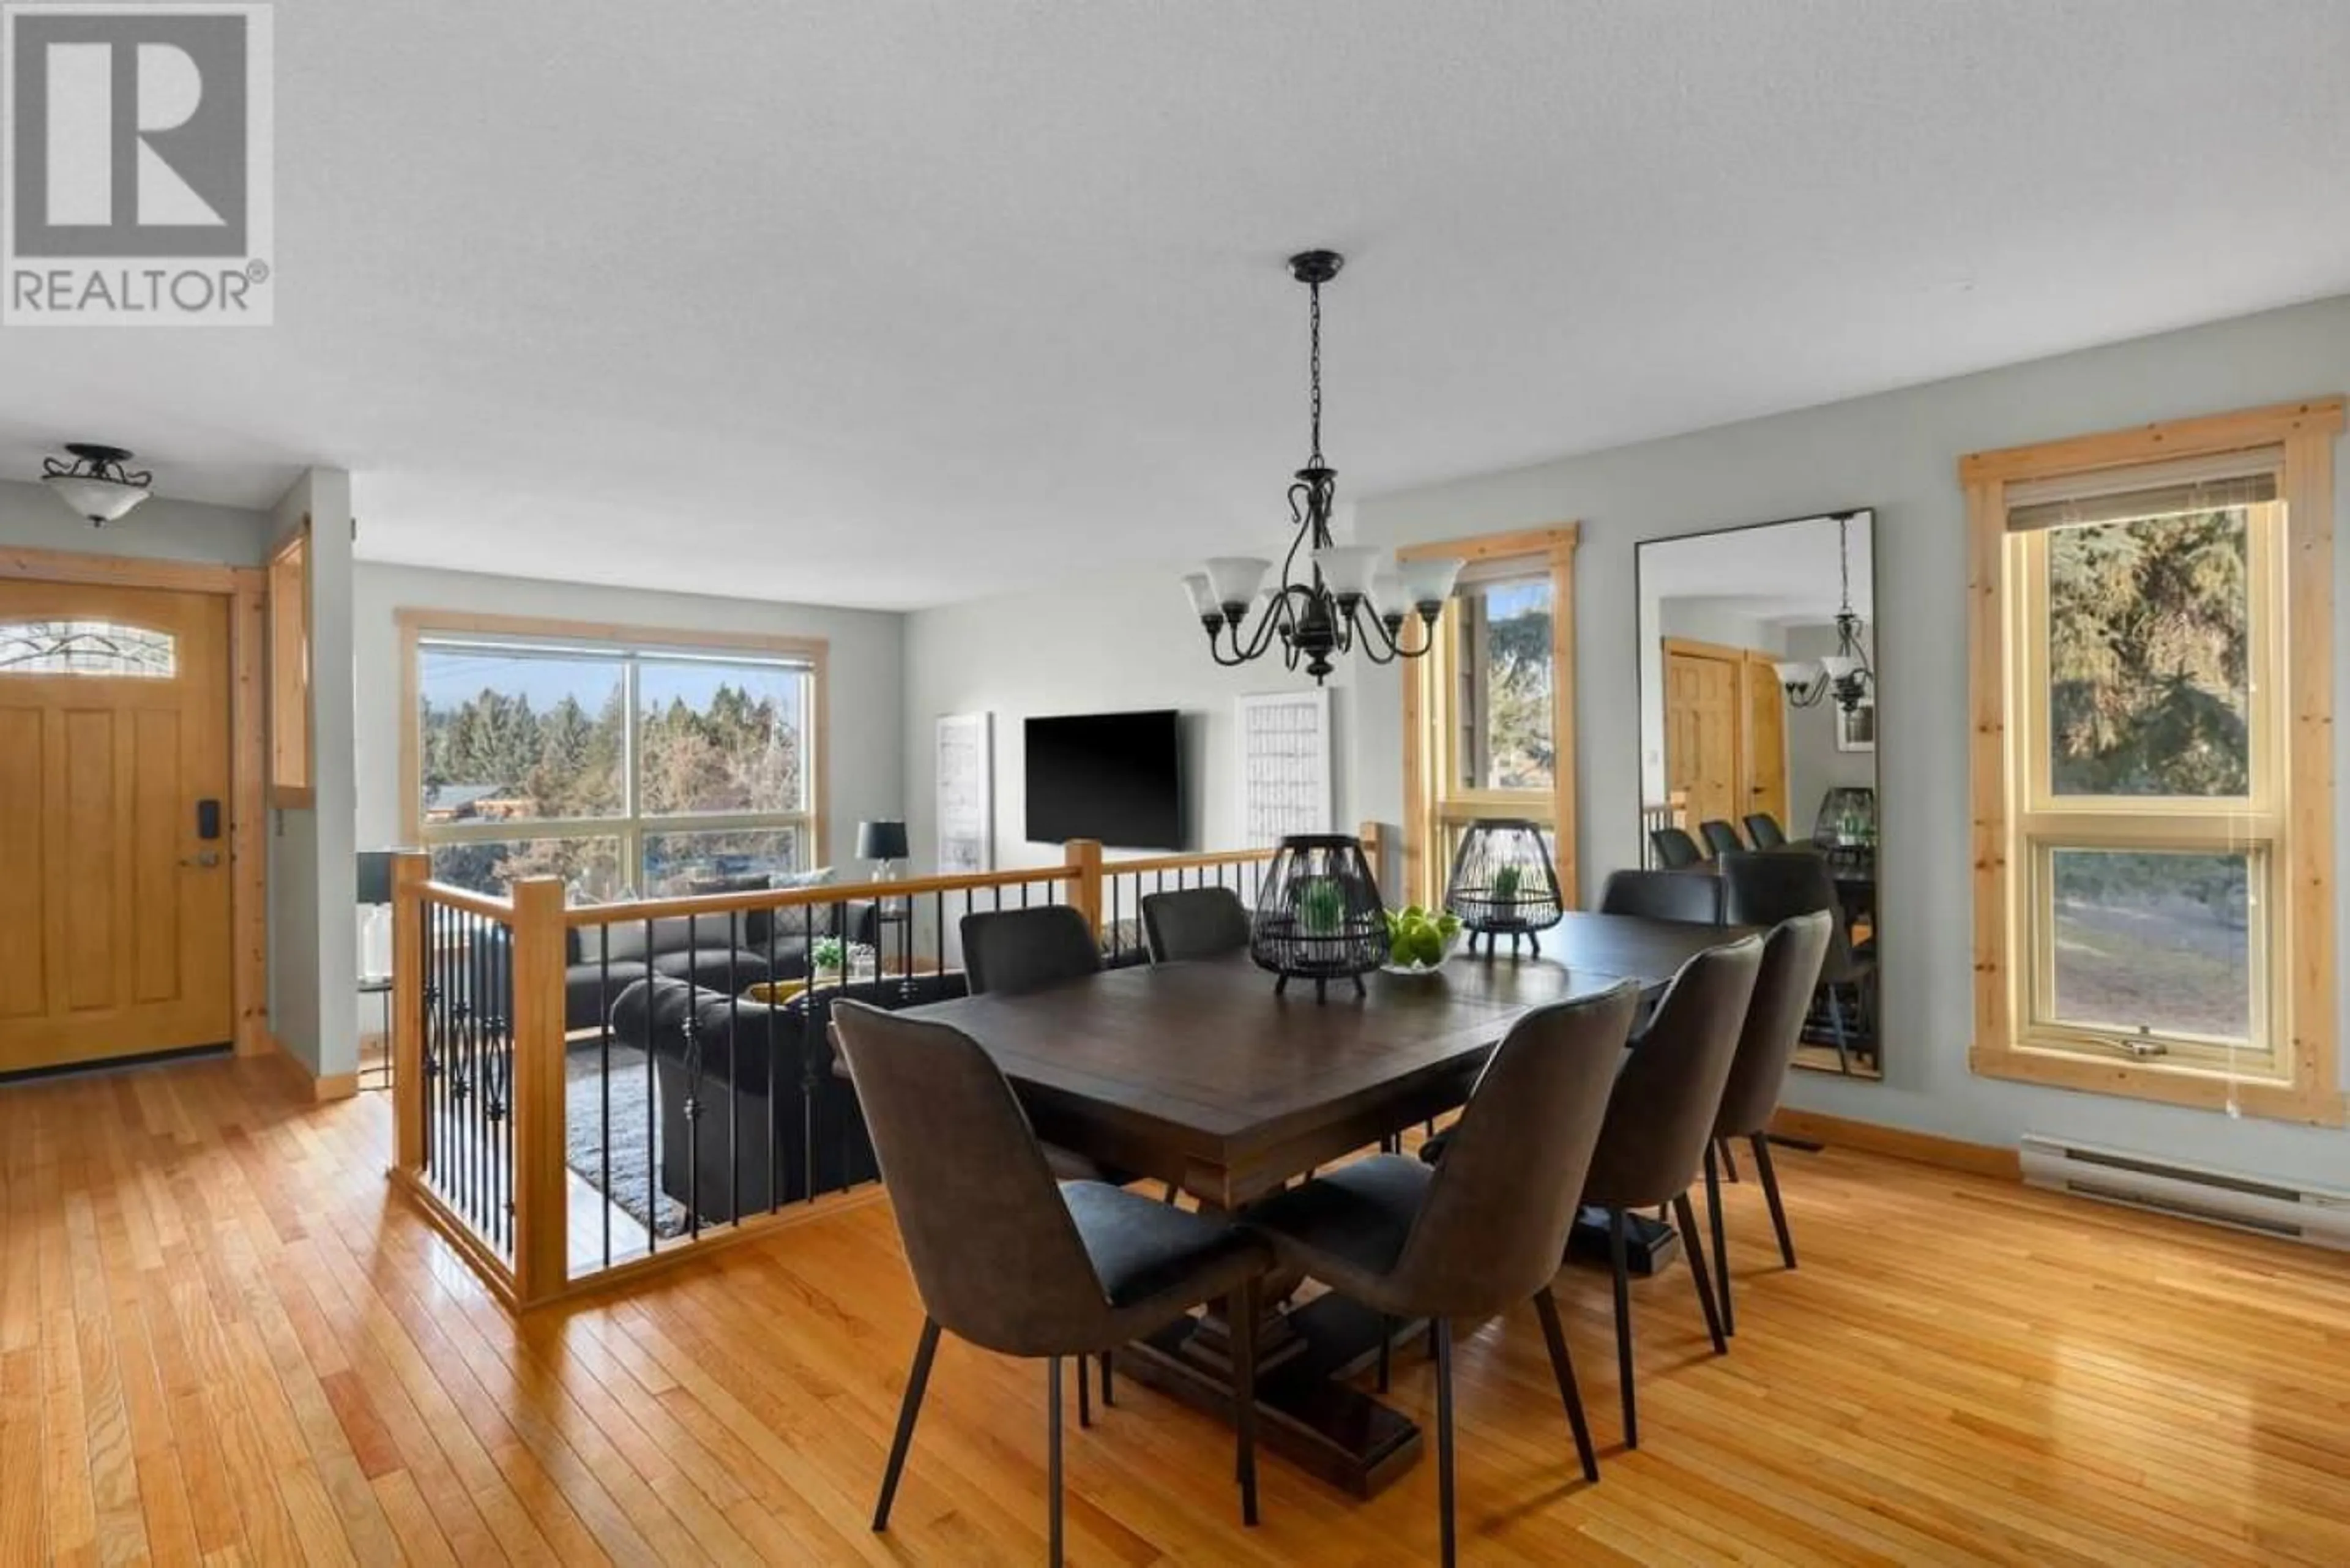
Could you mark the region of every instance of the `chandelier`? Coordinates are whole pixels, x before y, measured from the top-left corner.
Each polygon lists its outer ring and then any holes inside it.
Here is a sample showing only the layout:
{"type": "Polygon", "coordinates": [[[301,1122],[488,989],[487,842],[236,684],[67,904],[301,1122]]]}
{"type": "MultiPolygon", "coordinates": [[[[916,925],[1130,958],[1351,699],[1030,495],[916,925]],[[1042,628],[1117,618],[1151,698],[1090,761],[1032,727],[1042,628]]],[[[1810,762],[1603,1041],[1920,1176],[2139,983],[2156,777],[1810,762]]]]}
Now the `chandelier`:
{"type": "Polygon", "coordinates": [[[75,460],[68,464],[53,457],[45,459],[43,483],[76,512],[99,527],[117,520],[150,496],[151,472],[129,471],[124,465],[135,455],[128,450],[96,443],[68,442],[65,449],[75,460]]]}
{"type": "Polygon", "coordinates": [[[1268,654],[1277,641],[1287,669],[1305,668],[1319,685],[1333,670],[1332,656],[1361,651],[1376,665],[1425,655],[1434,644],[1434,628],[1463,563],[1456,559],[1416,559],[1393,565],[1375,547],[1335,545],[1329,526],[1336,476],[1322,455],[1321,286],[1338,275],[1344,257],[1320,249],[1290,257],[1290,271],[1309,291],[1311,456],[1287,492],[1295,531],[1274,584],[1265,586],[1274,563],[1263,557],[1213,557],[1182,579],[1218,665],[1241,666],[1268,654]],[[1408,642],[1407,622],[1415,614],[1421,625],[1416,647],[1408,642]],[[1305,576],[1297,576],[1300,552],[1305,554],[1305,576]]]}
{"type": "Polygon", "coordinates": [[[1837,633],[1837,652],[1819,659],[1782,662],[1774,666],[1790,704],[1801,708],[1815,707],[1833,693],[1839,707],[1847,713],[1854,712],[1873,691],[1875,677],[1860,638],[1864,624],[1852,608],[1848,554],[1848,524],[1854,514],[1836,514],[1841,585],[1841,607],[1834,620],[1837,633]]]}

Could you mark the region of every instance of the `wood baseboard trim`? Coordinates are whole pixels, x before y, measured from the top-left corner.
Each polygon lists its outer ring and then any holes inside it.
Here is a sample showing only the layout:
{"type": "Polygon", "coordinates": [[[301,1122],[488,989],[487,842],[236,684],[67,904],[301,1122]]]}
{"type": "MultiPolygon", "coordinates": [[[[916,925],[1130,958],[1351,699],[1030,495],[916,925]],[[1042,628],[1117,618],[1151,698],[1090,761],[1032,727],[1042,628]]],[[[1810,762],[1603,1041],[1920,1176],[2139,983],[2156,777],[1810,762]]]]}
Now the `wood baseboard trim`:
{"type": "Polygon", "coordinates": [[[1772,1131],[1779,1135],[2001,1179],[2022,1180],[2020,1152],[2013,1148],[1977,1144],[1906,1129],[1781,1106],[1773,1117],[1772,1131]]]}
{"type": "Polygon", "coordinates": [[[359,1075],[356,1072],[317,1075],[273,1033],[264,1033],[269,1055],[279,1064],[280,1075],[298,1098],[321,1104],[354,1097],[359,1092],[359,1075]]]}

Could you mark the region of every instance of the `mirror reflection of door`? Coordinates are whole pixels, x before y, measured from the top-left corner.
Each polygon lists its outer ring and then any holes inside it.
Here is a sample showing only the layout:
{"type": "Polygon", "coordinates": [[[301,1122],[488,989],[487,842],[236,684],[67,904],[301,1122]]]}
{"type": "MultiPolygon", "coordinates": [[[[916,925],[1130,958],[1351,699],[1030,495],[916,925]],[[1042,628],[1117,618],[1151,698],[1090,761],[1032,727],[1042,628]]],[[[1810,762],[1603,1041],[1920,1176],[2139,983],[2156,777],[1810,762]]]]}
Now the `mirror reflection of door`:
{"type": "Polygon", "coordinates": [[[230,774],[229,604],[224,596],[112,587],[0,581],[0,865],[7,867],[10,895],[0,902],[0,1074],[228,1043],[233,1035],[229,846],[224,817],[230,774]],[[208,839],[204,801],[216,805],[208,839]]]}
{"type": "Polygon", "coordinates": [[[1788,820],[1788,757],[1784,696],[1775,670],[1776,660],[1769,651],[1748,649],[1742,668],[1748,760],[1744,778],[1746,799],[1736,822],[1756,814],[1766,815],[1783,827],[1788,820]]]}
{"type": "Polygon", "coordinates": [[[1667,787],[1686,799],[1690,829],[1710,819],[1737,820],[1744,791],[1744,766],[1742,743],[1744,659],[1740,650],[1668,638],[1664,649],[1667,787]]]}

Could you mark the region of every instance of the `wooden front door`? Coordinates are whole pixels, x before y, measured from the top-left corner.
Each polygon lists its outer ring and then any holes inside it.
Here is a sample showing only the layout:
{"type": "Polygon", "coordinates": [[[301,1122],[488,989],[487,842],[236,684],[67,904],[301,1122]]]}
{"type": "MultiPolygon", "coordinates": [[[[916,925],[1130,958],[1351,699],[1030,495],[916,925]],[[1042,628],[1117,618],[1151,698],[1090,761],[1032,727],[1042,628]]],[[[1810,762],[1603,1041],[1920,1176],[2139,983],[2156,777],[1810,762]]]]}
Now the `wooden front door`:
{"type": "Polygon", "coordinates": [[[229,599],[217,594],[0,580],[0,869],[9,891],[0,901],[0,1074],[232,1042],[234,1032],[231,943],[229,599]]]}
{"type": "Polygon", "coordinates": [[[1741,814],[1768,814],[1786,831],[1790,829],[1787,814],[1787,741],[1784,695],[1772,657],[1749,649],[1743,666],[1746,702],[1746,803],[1741,814]]]}
{"type": "Polygon", "coordinates": [[[1743,699],[1740,659],[1721,657],[1669,643],[1665,650],[1666,783],[1668,789],[1686,792],[1690,832],[1695,836],[1699,823],[1716,818],[1735,822],[1744,810],[1740,743],[1743,699]]]}

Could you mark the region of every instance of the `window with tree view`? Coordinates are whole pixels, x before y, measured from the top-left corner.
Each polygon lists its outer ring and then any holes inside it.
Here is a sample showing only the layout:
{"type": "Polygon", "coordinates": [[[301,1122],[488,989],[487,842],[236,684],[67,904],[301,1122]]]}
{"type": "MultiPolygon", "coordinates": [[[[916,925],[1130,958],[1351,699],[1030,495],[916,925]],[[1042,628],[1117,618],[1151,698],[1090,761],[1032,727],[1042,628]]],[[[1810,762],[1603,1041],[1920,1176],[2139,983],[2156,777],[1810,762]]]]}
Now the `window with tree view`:
{"type": "Polygon", "coordinates": [[[2282,1071],[2276,884],[2284,833],[2281,632],[2282,511],[2272,470],[2180,478],[2158,470],[2106,477],[2085,493],[2011,505],[2008,550],[2014,638],[2012,711],[2025,720],[2011,753],[2022,1035],[2026,1045],[2259,1075],[2282,1071]]]}
{"type": "Polygon", "coordinates": [[[703,885],[804,867],[814,824],[812,730],[814,669],[806,663],[738,655],[464,639],[426,634],[418,643],[419,818],[437,880],[494,894],[525,876],[561,877],[576,902],[684,893],[703,885]]]}
{"type": "Polygon", "coordinates": [[[1553,683],[1552,583],[1547,571],[1514,580],[1465,586],[1457,597],[1452,622],[1457,644],[1454,670],[1458,684],[1453,754],[1456,784],[1467,792],[1552,789],[1555,766],[1553,683]]]}

